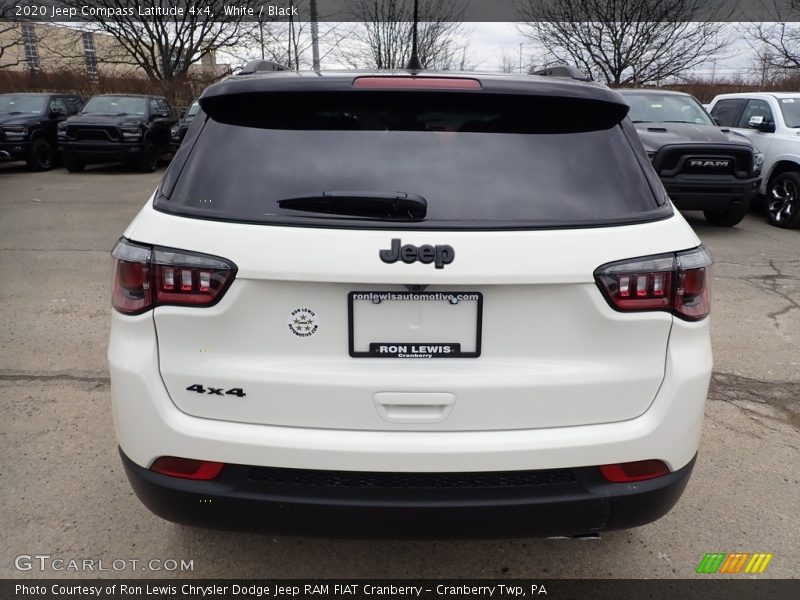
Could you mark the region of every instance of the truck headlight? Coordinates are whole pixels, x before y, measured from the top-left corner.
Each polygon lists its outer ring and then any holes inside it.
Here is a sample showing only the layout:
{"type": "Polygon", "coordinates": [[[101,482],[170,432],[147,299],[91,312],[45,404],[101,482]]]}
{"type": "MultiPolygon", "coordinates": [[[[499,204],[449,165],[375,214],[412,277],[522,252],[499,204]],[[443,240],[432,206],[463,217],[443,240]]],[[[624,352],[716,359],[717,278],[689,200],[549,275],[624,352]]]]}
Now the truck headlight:
{"type": "Polygon", "coordinates": [[[142,133],[139,128],[122,128],[121,131],[123,138],[127,140],[136,140],[141,138],[142,133]]]}
{"type": "Polygon", "coordinates": [[[761,152],[754,153],[752,172],[752,176],[757,176],[761,174],[762,169],[764,161],[764,154],[761,152]]]}
{"type": "Polygon", "coordinates": [[[21,139],[26,135],[28,130],[26,126],[9,126],[5,127],[2,127],[8,139],[21,139]]]}

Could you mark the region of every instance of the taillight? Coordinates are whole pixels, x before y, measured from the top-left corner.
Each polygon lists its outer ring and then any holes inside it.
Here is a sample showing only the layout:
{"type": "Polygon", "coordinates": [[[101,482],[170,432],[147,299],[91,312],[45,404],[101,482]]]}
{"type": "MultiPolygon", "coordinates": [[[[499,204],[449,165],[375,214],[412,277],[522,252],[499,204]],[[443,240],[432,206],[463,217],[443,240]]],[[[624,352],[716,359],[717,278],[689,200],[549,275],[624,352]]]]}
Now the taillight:
{"type": "Polygon", "coordinates": [[[198,480],[210,480],[216,478],[224,467],[224,463],[167,456],[163,456],[155,460],[149,469],[161,474],[180,478],[198,480]]]}
{"type": "Polygon", "coordinates": [[[128,314],[136,314],[147,310],[153,306],[150,270],[151,249],[149,247],[133,244],[121,238],[111,253],[115,260],[115,270],[113,294],[113,305],[118,311],[128,314]]]}
{"type": "Polygon", "coordinates": [[[115,274],[113,300],[113,307],[124,314],[137,314],[160,305],[201,306],[210,306],[218,302],[236,275],[236,266],[223,258],[160,247],[143,246],[121,238],[112,252],[115,262],[115,274]]]}
{"type": "Polygon", "coordinates": [[[711,256],[703,245],[690,251],[638,258],[606,264],[596,269],[594,274],[597,285],[612,308],[622,312],[659,310],[668,311],[683,319],[692,321],[704,319],[709,313],[710,305],[708,270],[713,261],[711,256]]]}
{"type": "Polygon", "coordinates": [[[357,89],[430,90],[479,90],[483,88],[480,81],[474,78],[454,77],[436,77],[424,76],[420,77],[408,76],[383,75],[381,76],[361,76],[354,79],[352,87],[357,89]]]}
{"type": "Polygon", "coordinates": [[[613,483],[624,483],[648,480],[663,476],[669,474],[669,468],[661,460],[645,460],[641,461],[604,465],[599,467],[601,473],[606,480],[613,483]]]}

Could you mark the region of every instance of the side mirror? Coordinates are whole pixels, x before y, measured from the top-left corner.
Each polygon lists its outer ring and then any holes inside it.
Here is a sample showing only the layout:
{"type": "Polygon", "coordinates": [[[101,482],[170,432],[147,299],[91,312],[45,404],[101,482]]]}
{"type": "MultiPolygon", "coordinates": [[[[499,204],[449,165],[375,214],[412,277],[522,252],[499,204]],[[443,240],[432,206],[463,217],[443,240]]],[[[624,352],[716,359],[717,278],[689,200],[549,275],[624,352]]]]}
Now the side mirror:
{"type": "Polygon", "coordinates": [[[775,132],[775,126],[773,122],[765,120],[764,116],[752,116],[748,123],[748,127],[762,132],[775,132]]]}
{"type": "Polygon", "coordinates": [[[720,126],[720,122],[718,118],[713,116],[710,117],[716,126],[720,126]]]}
{"type": "Polygon", "coordinates": [[[49,113],[49,119],[55,119],[62,118],[66,116],[66,113],[60,110],[51,110],[49,113]]]}

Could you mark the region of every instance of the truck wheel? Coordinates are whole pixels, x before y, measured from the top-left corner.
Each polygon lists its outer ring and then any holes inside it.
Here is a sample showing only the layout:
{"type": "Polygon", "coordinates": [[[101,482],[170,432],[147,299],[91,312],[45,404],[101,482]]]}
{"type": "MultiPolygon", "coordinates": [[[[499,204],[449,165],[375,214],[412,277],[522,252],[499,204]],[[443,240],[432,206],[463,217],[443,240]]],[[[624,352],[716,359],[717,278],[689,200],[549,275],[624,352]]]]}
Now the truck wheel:
{"type": "Polygon", "coordinates": [[[53,165],[54,155],[52,146],[47,139],[40,137],[32,141],[28,157],[26,161],[29,169],[33,171],[47,171],[51,169],[53,165]]]}
{"type": "Polygon", "coordinates": [[[725,209],[719,210],[711,210],[707,209],[703,211],[707,222],[714,226],[727,227],[731,227],[736,225],[742,221],[746,215],[749,208],[749,202],[744,202],[740,204],[731,206],[725,209]]]}
{"type": "Polygon", "coordinates": [[[783,228],[796,228],[800,227],[800,183],[800,172],[785,172],[775,177],[769,187],[766,200],[768,221],[772,225],[783,228]]]}
{"type": "Polygon", "coordinates": [[[153,172],[157,169],[158,155],[155,146],[151,140],[146,140],[144,144],[141,154],[137,159],[135,164],[138,169],[143,172],[153,172]]]}
{"type": "Polygon", "coordinates": [[[65,168],[70,172],[80,172],[84,170],[85,164],[71,155],[64,153],[62,157],[65,168]]]}

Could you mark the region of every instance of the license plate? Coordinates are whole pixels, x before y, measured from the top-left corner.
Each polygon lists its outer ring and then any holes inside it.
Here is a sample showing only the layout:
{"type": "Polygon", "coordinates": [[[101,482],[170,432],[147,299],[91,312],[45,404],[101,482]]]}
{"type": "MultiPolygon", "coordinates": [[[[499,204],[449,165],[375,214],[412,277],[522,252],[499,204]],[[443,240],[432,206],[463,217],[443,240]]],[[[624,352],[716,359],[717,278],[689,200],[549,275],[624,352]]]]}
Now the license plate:
{"type": "Polygon", "coordinates": [[[348,296],[349,340],[349,354],[353,357],[412,359],[451,358],[474,358],[480,356],[483,296],[480,292],[453,291],[431,292],[377,291],[351,291],[348,296]]]}

